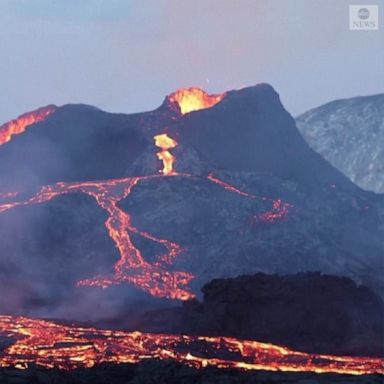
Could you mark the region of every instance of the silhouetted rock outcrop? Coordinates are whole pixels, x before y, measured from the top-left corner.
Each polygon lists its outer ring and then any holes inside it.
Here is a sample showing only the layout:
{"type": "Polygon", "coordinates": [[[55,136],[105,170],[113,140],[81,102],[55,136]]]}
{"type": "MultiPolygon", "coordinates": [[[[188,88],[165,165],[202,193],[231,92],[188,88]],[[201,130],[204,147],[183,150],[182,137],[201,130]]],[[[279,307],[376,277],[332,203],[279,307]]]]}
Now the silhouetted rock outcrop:
{"type": "Polygon", "coordinates": [[[223,335],[274,343],[307,352],[328,354],[378,356],[384,355],[384,302],[368,289],[357,285],[350,279],[313,273],[282,276],[259,274],[251,276],[242,276],[231,279],[216,279],[202,287],[204,298],[203,302],[193,301],[185,302],[181,309],[152,312],[142,319],[142,326],[145,330],[161,332],[161,325],[168,330],[181,333],[218,336],[223,335]]]}

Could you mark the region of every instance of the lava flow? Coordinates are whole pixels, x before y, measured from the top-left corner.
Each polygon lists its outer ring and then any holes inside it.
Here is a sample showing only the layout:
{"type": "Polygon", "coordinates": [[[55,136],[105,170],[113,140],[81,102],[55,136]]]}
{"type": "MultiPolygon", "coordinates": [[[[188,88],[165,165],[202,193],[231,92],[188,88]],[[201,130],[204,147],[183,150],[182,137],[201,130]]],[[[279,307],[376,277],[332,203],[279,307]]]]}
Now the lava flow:
{"type": "Polygon", "coordinates": [[[32,112],[26,113],[11,121],[0,126],[0,146],[8,142],[12,139],[12,136],[20,134],[24,132],[31,125],[42,121],[46,119],[46,117],[53,113],[57,108],[53,106],[47,106],[38,109],[32,112]]]}
{"type": "Polygon", "coordinates": [[[281,199],[277,199],[273,201],[272,210],[266,212],[258,216],[254,216],[254,221],[256,222],[260,220],[266,222],[274,223],[276,221],[284,219],[288,214],[289,213],[289,209],[291,205],[287,203],[284,203],[281,199]]]}
{"type": "MultiPolygon", "coordinates": [[[[185,177],[193,177],[187,174],[178,174],[173,168],[175,157],[169,153],[168,149],[176,147],[177,142],[165,134],[154,136],[155,144],[163,150],[157,155],[163,160],[163,169],[160,175],[151,175],[101,181],[81,182],[59,182],[53,185],[44,186],[37,194],[29,199],[22,201],[5,202],[0,204],[0,213],[18,206],[43,203],[63,194],[78,192],[86,194],[94,198],[98,205],[108,213],[108,218],[105,225],[120,254],[120,258],[114,266],[114,276],[100,276],[79,281],[77,286],[95,286],[104,288],[125,282],[130,283],[153,296],[184,300],[192,299],[194,295],[187,286],[194,277],[191,273],[180,271],[170,271],[168,267],[182,251],[182,247],[178,244],[165,239],[160,239],[150,233],[142,231],[134,226],[130,215],[118,207],[118,203],[129,196],[133,188],[141,181],[155,178],[172,176],[185,177]],[[152,263],[147,262],[141,252],[132,242],[131,234],[135,234],[162,245],[166,251],[152,263]],[[168,157],[163,154],[168,153],[171,157],[170,162],[168,157]]],[[[206,178],[213,183],[229,191],[251,199],[271,200],[273,204],[273,210],[260,215],[260,220],[271,221],[283,217],[288,211],[288,205],[280,201],[256,196],[242,191],[210,174],[206,178]]]]}
{"type": "Polygon", "coordinates": [[[191,88],[180,89],[176,91],[169,96],[169,100],[173,103],[176,103],[179,107],[182,114],[185,114],[190,112],[199,110],[209,108],[220,102],[225,96],[225,93],[221,94],[214,95],[210,95],[205,92],[201,89],[196,87],[189,87],[191,88]]]}
{"type": "MultiPolygon", "coordinates": [[[[176,361],[199,368],[209,366],[250,370],[329,373],[360,375],[384,373],[383,360],[379,358],[338,356],[307,354],[270,344],[232,338],[157,334],[104,330],[88,327],[68,326],[49,321],[20,317],[0,316],[0,338],[9,338],[9,344],[0,351],[0,367],[13,367],[24,369],[31,363],[48,368],[73,369],[81,367],[90,367],[102,363],[135,363],[151,358],[176,361]]],[[[113,284],[130,283],[154,296],[185,300],[195,297],[188,286],[194,276],[187,272],[169,270],[169,266],[182,251],[182,247],[174,242],[159,238],[134,226],[130,215],[118,207],[118,203],[130,195],[134,187],[144,180],[165,177],[199,177],[186,174],[178,174],[174,168],[176,158],[168,151],[177,146],[177,142],[165,134],[154,136],[155,144],[162,150],[157,155],[163,163],[161,174],[88,182],[62,182],[42,187],[40,191],[29,199],[18,201],[7,201],[15,198],[18,194],[10,193],[0,195],[6,202],[0,203],[0,213],[15,207],[47,202],[63,194],[78,192],[91,196],[108,215],[105,225],[120,254],[120,259],[115,263],[113,276],[99,276],[79,281],[78,286],[96,286],[105,288],[113,284]],[[162,245],[165,251],[150,264],[131,240],[132,233],[162,245]]],[[[290,206],[282,201],[254,195],[239,189],[210,174],[206,179],[231,193],[250,199],[259,199],[272,202],[272,210],[257,216],[260,220],[272,222],[285,217],[290,206]]],[[[190,89],[186,94],[180,91],[173,94],[174,100],[178,102],[182,113],[212,106],[225,96],[209,96],[196,89],[190,89]]],[[[23,120],[31,123],[19,124],[12,122],[1,127],[0,144],[9,141],[13,134],[21,133],[27,126],[43,119],[53,111],[43,112],[39,120],[23,120]],[[11,125],[24,128],[11,129],[11,125]]]]}
{"type": "Polygon", "coordinates": [[[9,192],[1,193],[0,191],[0,199],[8,199],[16,197],[18,194],[18,192],[9,192]]]}
{"type": "Polygon", "coordinates": [[[157,334],[104,330],[89,327],[67,326],[48,321],[22,317],[0,316],[0,334],[15,341],[0,354],[0,367],[14,366],[21,369],[27,368],[30,362],[48,368],[72,369],[82,367],[90,367],[102,363],[136,363],[149,358],[165,360],[173,360],[199,368],[209,366],[224,368],[237,368],[245,370],[261,370],[295,372],[333,373],[358,375],[384,373],[383,360],[379,358],[318,355],[296,352],[289,349],[270,344],[224,337],[211,337],[157,334]]]}
{"type": "Polygon", "coordinates": [[[235,187],[219,179],[212,174],[209,174],[207,178],[212,182],[220,186],[230,192],[252,199],[255,199],[272,202],[272,209],[261,214],[253,216],[252,221],[256,223],[260,221],[265,222],[273,223],[277,221],[282,220],[287,216],[292,205],[284,202],[280,199],[274,199],[263,196],[259,196],[242,191],[235,187]]]}
{"type": "Polygon", "coordinates": [[[116,204],[131,193],[133,187],[142,180],[162,176],[157,175],[90,182],[75,182],[71,183],[59,182],[53,185],[45,186],[33,197],[25,201],[6,203],[0,204],[0,212],[19,206],[41,203],[46,202],[58,196],[73,192],[81,192],[94,198],[99,206],[105,210],[109,216],[105,224],[110,236],[116,244],[120,254],[120,258],[114,266],[114,275],[109,277],[98,276],[94,278],[78,281],[78,286],[97,286],[105,288],[113,284],[128,282],[149,293],[154,296],[185,300],[195,297],[186,287],[194,275],[186,272],[170,271],[164,267],[171,263],[183,249],[177,244],[164,239],[160,239],[133,226],[130,215],[119,208],[116,204]],[[165,254],[159,256],[155,262],[151,264],[144,259],[140,251],[131,240],[130,233],[133,233],[162,245],[166,250],[165,254]]]}
{"type": "Polygon", "coordinates": [[[169,149],[176,147],[178,143],[174,139],[170,138],[167,134],[161,134],[154,136],[155,145],[163,150],[157,153],[157,158],[163,162],[163,168],[160,172],[164,175],[175,175],[174,166],[175,158],[169,151],[169,149]]]}

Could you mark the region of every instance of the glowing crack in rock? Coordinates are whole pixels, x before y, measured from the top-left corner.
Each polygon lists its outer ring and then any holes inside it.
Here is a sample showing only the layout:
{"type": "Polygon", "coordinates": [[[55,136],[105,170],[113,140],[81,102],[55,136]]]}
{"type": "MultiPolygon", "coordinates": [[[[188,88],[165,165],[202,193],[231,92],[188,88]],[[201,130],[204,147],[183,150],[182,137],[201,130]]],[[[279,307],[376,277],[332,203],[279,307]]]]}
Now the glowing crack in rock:
{"type": "Polygon", "coordinates": [[[157,154],[158,159],[163,162],[163,169],[159,172],[165,175],[171,175],[176,174],[174,167],[175,157],[169,151],[169,149],[176,147],[178,143],[174,139],[170,138],[167,134],[161,134],[154,136],[155,145],[163,150],[159,152],[157,154]]]}
{"type": "Polygon", "coordinates": [[[170,95],[169,99],[172,103],[176,103],[179,107],[182,114],[185,114],[190,112],[199,110],[209,108],[215,105],[221,101],[225,97],[226,93],[214,95],[210,95],[201,89],[196,87],[191,87],[189,88],[179,89],[170,95]]]}
{"type": "Polygon", "coordinates": [[[273,201],[273,205],[271,210],[262,214],[258,216],[254,216],[255,223],[256,222],[260,220],[266,222],[274,223],[276,221],[286,218],[289,212],[291,205],[282,201],[281,199],[277,199],[273,201]]]}
{"type": "Polygon", "coordinates": [[[255,199],[259,198],[264,200],[266,198],[262,197],[258,197],[254,195],[244,192],[233,186],[229,184],[214,176],[211,172],[207,177],[210,181],[220,186],[226,190],[232,193],[233,193],[246,197],[253,199],[255,199]]]}
{"type": "Polygon", "coordinates": [[[44,120],[56,110],[56,107],[52,106],[47,106],[38,109],[32,112],[29,112],[22,115],[15,119],[0,126],[0,146],[10,141],[14,135],[18,135],[24,132],[31,125],[40,122],[44,120]]]}
{"type": "Polygon", "coordinates": [[[253,222],[258,222],[260,221],[273,223],[285,219],[288,215],[292,206],[291,204],[284,202],[280,199],[274,199],[263,196],[259,196],[242,191],[235,187],[221,180],[216,177],[211,173],[207,178],[214,183],[222,187],[228,191],[251,199],[256,199],[265,201],[269,201],[272,205],[272,209],[261,214],[253,216],[253,222]]]}
{"type": "Polygon", "coordinates": [[[335,373],[357,375],[384,373],[384,359],[378,358],[338,356],[309,354],[295,351],[271,344],[225,337],[211,337],[157,334],[105,330],[87,327],[61,325],[54,322],[23,317],[0,316],[0,335],[8,337],[14,342],[0,353],[0,367],[16,367],[25,370],[30,362],[47,368],[57,367],[66,370],[83,367],[88,368],[101,363],[136,363],[149,358],[164,360],[174,360],[198,368],[209,366],[215,366],[221,368],[237,368],[243,370],[259,370],[293,372],[335,373]]]}

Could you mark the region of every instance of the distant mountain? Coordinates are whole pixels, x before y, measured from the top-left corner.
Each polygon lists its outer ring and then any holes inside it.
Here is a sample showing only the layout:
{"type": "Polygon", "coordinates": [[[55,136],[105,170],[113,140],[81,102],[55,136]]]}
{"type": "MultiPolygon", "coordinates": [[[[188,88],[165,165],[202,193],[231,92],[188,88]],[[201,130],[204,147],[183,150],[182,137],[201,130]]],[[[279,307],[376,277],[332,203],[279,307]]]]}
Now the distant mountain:
{"type": "Polygon", "coordinates": [[[384,193],[384,94],[353,98],[334,101],[313,109],[297,117],[296,122],[300,131],[311,147],[363,189],[384,193]]]}
{"type": "MultiPolygon", "coordinates": [[[[182,110],[174,96],[166,97],[162,105],[154,111],[130,115],[109,113],[83,105],[60,106],[44,120],[32,125],[0,148],[0,192],[5,196],[0,206],[0,237],[0,253],[2,276],[0,288],[12,287],[12,300],[0,300],[0,312],[11,312],[14,308],[31,315],[73,316],[74,310],[89,318],[87,300],[98,303],[99,311],[92,312],[94,316],[102,316],[120,305],[126,309],[127,303],[139,290],[161,297],[184,298],[190,293],[198,294],[202,285],[214,278],[257,272],[281,274],[314,271],[350,277],[382,294],[384,285],[383,271],[384,237],[384,197],[362,190],[308,146],[295,126],[295,121],[283,107],[275,90],[270,85],[263,84],[216,96],[202,95],[210,107],[182,110]],[[155,146],[154,136],[165,133],[178,144],[168,150],[155,146]],[[162,166],[160,156],[174,162],[174,172],[167,175],[160,173],[162,166]],[[73,183],[45,187],[37,197],[31,197],[40,186],[63,181],[73,183]],[[20,193],[15,197],[6,197],[7,191],[20,193]],[[88,285],[77,287],[75,283],[86,280],[88,285]]],[[[194,108],[196,100],[187,94],[187,99],[194,108]]]]}

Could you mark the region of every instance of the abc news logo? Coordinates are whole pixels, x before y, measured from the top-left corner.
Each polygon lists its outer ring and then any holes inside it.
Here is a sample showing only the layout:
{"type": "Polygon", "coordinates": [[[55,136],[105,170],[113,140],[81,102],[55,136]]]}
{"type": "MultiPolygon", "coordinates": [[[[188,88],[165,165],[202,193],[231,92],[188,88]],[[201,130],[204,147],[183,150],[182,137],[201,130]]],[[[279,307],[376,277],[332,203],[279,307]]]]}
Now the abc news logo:
{"type": "Polygon", "coordinates": [[[378,22],[378,5],[349,5],[349,30],[378,30],[379,27],[378,22]]]}

